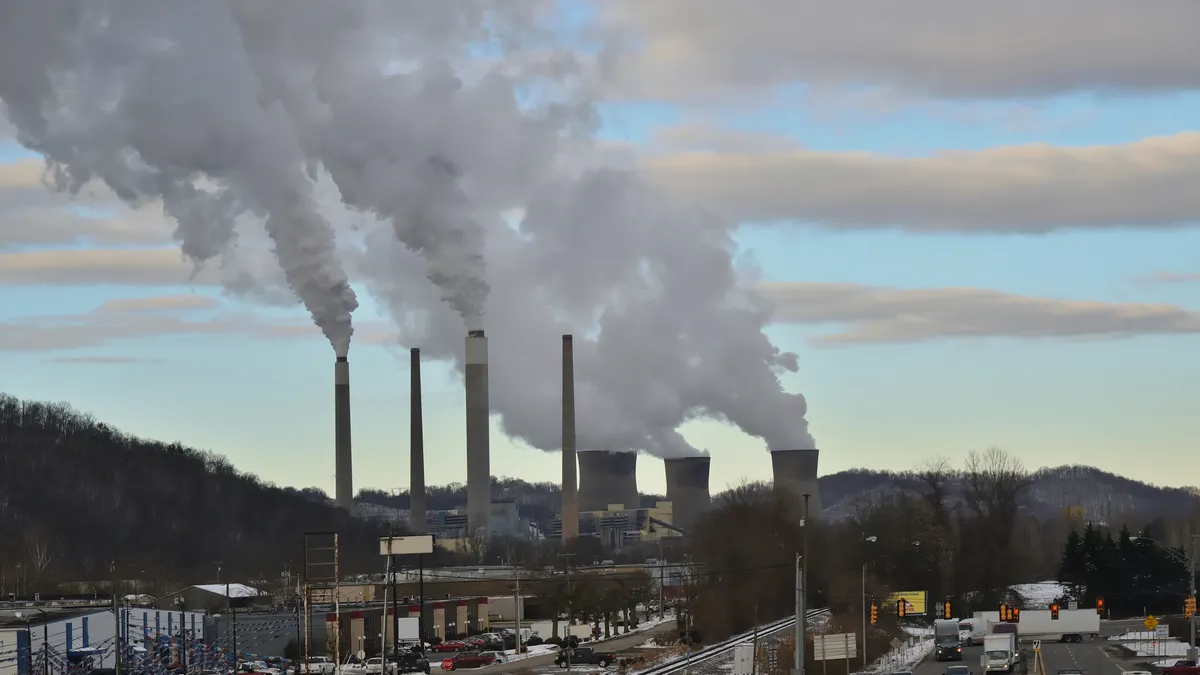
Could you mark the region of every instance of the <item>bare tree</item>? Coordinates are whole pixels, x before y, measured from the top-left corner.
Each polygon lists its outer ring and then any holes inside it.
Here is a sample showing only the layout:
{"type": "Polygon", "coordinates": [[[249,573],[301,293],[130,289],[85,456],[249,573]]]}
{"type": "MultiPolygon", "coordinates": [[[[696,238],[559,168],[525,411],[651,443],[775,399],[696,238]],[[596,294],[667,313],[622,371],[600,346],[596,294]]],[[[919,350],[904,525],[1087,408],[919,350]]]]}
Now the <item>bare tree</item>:
{"type": "Polygon", "coordinates": [[[1005,588],[1016,580],[1023,562],[1011,545],[1014,537],[1020,498],[1029,485],[1030,477],[1020,460],[1003,450],[993,447],[981,452],[973,451],[969,453],[963,474],[964,500],[975,521],[969,531],[973,539],[971,568],[978,572],[973,585],[990,601],[997,600],[1005,588]],[[1007,555],[998,555],[997,551],[1005,551],[1007,555]]]}
{"type": "Polygon", "coordinates": [[[51,553],[49,537],[40,531],[30,529],[26,532],[25,539],[30,564],[35,573],[35,578],[40,578],[49,566],[53,559],[53,554],[51,553]]]}

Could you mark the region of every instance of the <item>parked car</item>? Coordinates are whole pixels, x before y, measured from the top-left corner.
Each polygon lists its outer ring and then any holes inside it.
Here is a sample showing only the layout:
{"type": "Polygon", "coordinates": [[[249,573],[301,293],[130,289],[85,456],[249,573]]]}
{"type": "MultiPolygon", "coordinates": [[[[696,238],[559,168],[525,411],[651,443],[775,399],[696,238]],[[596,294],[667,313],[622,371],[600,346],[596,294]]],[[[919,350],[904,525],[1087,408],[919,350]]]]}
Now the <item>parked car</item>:
{"type": "Polygon", "coordinates": [[[307,675],[329,675],[335,672],[336,668],[336,664],[329,658],[324,656],[310,656],[307,662],[300,663],[300,673],[307,675]]]}
{"type": "Polygon", "coordinates": [[[430,665],[423,653],[410,651],[408,652],[401,652],[397,658],[393,659],[389,659],[389,670],[394,675],[421,672],[427,675],[430,671],[430,665]]]}
{"type": "Polygon", "coordinates": [[[481,652],[481,656],[491,656],[494,663],[504,663],[508,661],[508,658],[503,651],[485,651],[481,652]]]}
{"type": "Polygon", "coordinates": [[[579,647],[571,649],[566,649],[558,653],[555,662],[560,668],[569,665],[597,665],[603,668],[617,661],[615,653],[598,651],[592,648],[579,647]]]}
{"type": "Polygon", "coordinates": [[[455,640],[443,642],[430,648],[432,651],[442,653],[467,651],[471,649],[470,645],[463,641],[455,640]]]}
{"type": "Polygon", "coordinates": [[[460,652],[442,661],[441,668],[447,671],[453,671],[459,668],[476,668],[491,665],[495,662],[491,656],[485,656],[483,652],[460,652]]]}

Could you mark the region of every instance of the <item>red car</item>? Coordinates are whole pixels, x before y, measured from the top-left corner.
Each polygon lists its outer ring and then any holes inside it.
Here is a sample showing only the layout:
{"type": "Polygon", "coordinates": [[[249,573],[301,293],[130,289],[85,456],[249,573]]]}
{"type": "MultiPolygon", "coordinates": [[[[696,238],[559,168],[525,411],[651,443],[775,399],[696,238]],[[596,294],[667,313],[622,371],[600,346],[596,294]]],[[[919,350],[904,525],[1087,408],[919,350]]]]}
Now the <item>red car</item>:
{"type": "Polygon", "coordinates": [[[443,642],[432,647],[431,650],[435,652],[460,652],[471,649],[471,646],[465,642],[457,640],[453,640],[451,641],[443,642]]]}
{"type": "Polygon", "coordinates": [[[441,668],[446,671],[452,671],[458,668],[476,668],[491,665],[495,662],[495,657],[491,654],[486,654],[478,652],[461,652],[442,661],[441,668]]]}

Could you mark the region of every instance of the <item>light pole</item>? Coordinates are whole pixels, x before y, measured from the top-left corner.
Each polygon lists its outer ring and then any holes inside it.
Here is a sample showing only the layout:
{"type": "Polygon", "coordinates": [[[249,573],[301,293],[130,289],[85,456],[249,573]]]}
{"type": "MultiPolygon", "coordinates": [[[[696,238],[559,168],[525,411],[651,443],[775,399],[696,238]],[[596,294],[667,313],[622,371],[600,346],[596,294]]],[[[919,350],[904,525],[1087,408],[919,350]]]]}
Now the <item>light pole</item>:
{"type": "Polygon", "coordinates": [[[801,553],[797,555],[796,564],[796,620],[795,629],[794,671],[795,675],[805,675],[805,655],[806,607],[807,603],[806,590],[808,565],[807,556],[809,502],[812,494],[806,493],[802,495],[804,508],[801,520],[802,534],[802,544],[801,553]]]}
{"type": "MultiPolygon", "coordinates": [[[[866,586],[866,575],[867,563],[863,562],[862,569],[861,585],[862,591],[861,605],[862,613],[862,659],[863,669],[865,670],[867,662],[867,618],[868,612],[866,586]]],[[[875,535],[865,536],[864,541],[868,543],[875,543],[878,539],[875,535]]]]}
{"type": "MultiPolygon", "coordinates": [[[[1195,536],[1191,537],[1191,551],[1187,556],[1181,555],[1177,550],[1173,549],[1150,537],[1140,536],[1130,538],[1132,542],[1145,541],[1150,542],[1168,554],[1176,561],[1184,565],[1189,570],[1189,596],[1196,597],[1196,544],[1199,537],[1195,536]]],[[[1188,658],[1194,662],[1197,658],[1196,627],[1196,617],[1194,612],[1189,619],[1189,649],[1188,658]]]]}

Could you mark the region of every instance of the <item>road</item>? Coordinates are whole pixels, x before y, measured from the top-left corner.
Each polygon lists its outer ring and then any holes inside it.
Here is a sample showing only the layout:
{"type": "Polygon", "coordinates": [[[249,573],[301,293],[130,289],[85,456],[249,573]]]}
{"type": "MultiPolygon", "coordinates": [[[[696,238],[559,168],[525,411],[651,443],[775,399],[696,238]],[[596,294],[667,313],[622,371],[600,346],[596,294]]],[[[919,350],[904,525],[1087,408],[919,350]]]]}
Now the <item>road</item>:
{"type": "MultiPolygon", "coordinates": [[[[588,643],[584,646],[616,652],[626,650],[642,644],[656,636],[674,634],[677,629],[674,621],[669,621],[656,627],[625,636],[595,643],[588,643]]],[[[554,668],[555,653],[551,653],[543,656],[537,656],[471,670],[472,673],[485,673],[489,675],[500,675],[525,670],[537,670],[548,667],[554,668]]],[[[439,665],[442,660],[430,655],[431,672],[435,673],[442,672],[439,665]]],[[[578,670],[572,667],[572,671],[578,670]]]]}
{"type": "MultiPolygon", "coordinates": [[[[1105,643],[1101,640],[1075,644],[1043,643],[1041,650],[1046,675],[1056,675],[1060,669],[1079,669],[1084,671],[1085,675],[1120,675],[1126,670],[1103,650],[1105,643]]],[[[963,662],[951,661],[935,662],[932,655],[914,669],[914,675],[942,675],[950,665],[964,665],[970,668],[973,675],[984,675],[979,661],[983,650],[981,646],[965,647],[963,662]]],[[[1022,649],[1030,660],[1030,675],[1042,675],[1033,671],[1033,659],[1032,644],[1022,642],[1022,649]]],[[[1015,672],[1019,675],[1021,671],[1019,667],[1015,672]]]]}

